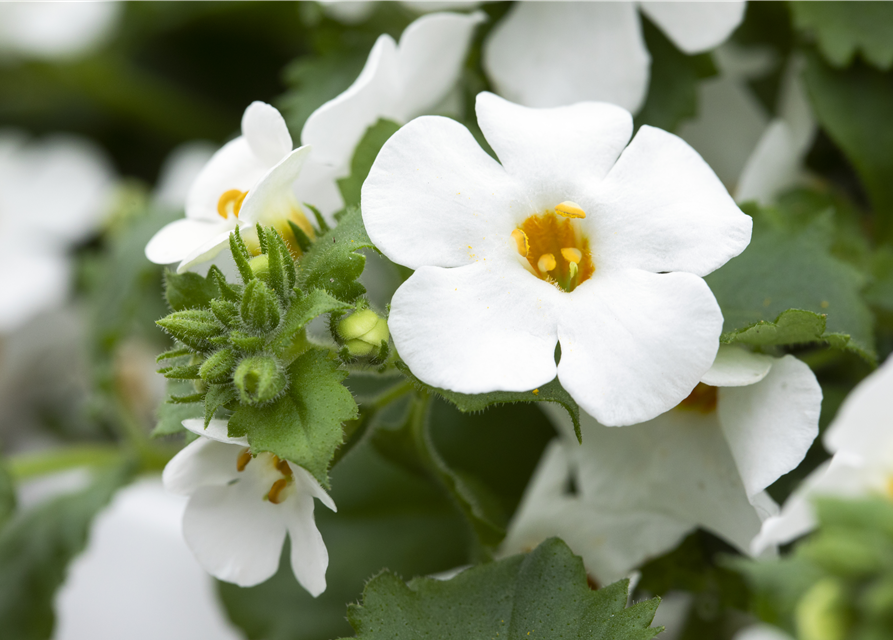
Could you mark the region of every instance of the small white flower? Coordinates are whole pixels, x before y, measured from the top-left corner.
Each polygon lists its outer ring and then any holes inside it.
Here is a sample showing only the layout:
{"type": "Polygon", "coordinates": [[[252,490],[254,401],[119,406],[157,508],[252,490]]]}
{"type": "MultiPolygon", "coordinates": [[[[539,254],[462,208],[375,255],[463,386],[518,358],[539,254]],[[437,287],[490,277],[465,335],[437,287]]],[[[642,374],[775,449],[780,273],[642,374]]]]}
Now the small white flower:
{"type": "Polygon", "coordinates": [[[14,2],[0,3],[0,52],[19,56],[50,59],[61,59],[74,58],[89,53],[105,42],[118,23],[123,12],[122,2],[68,2],[14,2]]]}
{"type": "Polygon", "coordinates": [[[214,154],[199,174],[189,191],[186,203],[186,217],[169,224],[159,231],[146,246],[146,255],[150,261],[160,264],[179,262],[178,271],[182,272],[198,264],[213,260],[228,244],[230,234],[236,226],[249,230],[257,223],[276,227],[287,241],[295,243],[288,222],[293,222],[312,238],[313,232],[292,190],[292,186],[301,171],[310,150],[307,146],[292,150],[292,140],[284,120],[277,110],[266,103],[254,102],[245,111],[242,121],[242,135],[228,143],[214,154]]]}
{"type": "Polygon", "coordinates": [[[28,143],[23,134],[7,130],[0,133],[0,270],[15,277],[5,277],[0,288],[0,333],[6,333],[22,325],[39,312],[61,304],[68,294],[71,279],[70,248],[97,231],[106,212],[114,173],[102,152],[86,140],[59,135],[28,143]]]}
{"type": "Polygon", "coordinates": [[[212,420],[206,430],[202,418],[183,421],[183,426],[202,437],[187,446],[168,463],[163,474],[164,487],[173,492],[190,496],[183,520],[183,532],[187,543],[202,567],[218,579],[244,586],[258,585],[276,573],[286,532],[291,540],[291,566],[298,581],[314,598],[326,589],[325,573],[328,563],[328,554],[313,517],[314,497],[335,512],[335,504],[308,471],[266,452],[252,458],[246,438],[232,438],[227,435],[227,423],[223,420],[212,420]]]}
{"type": "Polygon", "coordinates": [[[684,400],[713,362],[723,321],[717,303],[702,277],[742,251],[750,241],[751,221],[737,207],[712,171],[688,145],[672,134],[645,125],[627,147],[632,131],[632,117],[624,109],[603,103],[587,103],[552,109],[528,109],[484,92],[477,97],[478,123],[502,164],[486,154],[462,125],[442,117],[422,117],[401,128],[382,148],[362,189],[363,217],[371,239],[390,260],[417,270],[395,293],[388,322],[398,352],[416,376],[428,384],[465,393],[532,390],[557,378],[586,411],[607,425],[633,424],[653,418],[684,400]],[[556,344],[562,354],[556,365],[556,344]]]}
{"type": "Polygon", "coordinates": [[[583,415],[583,446],[577,445],[565,413],[549,410],[564,429],[564,439],[551,443],[512,523],[503,548],[508,554],[535,544],[553,534],[563,537],[600,582],[607,583],[619,579],[646,559],[672,549],[687,533],[699,526],[722,537],[744,552],[760,530],[761,521],[778,510],[764,489],[798,465],[817,435],[822,391],[809,368],[791,355],[776,359],[724,346],[704,382],[678,407],[646,423],[618,429],[605,427],[583,415]],[[567,492],[570,479],[575,483],[576,495],[567,492]]]}
{"type": "Polygon", "coordinates": [[[640,108],[646,95],[649,79],[650,57],[643,40],[636,5],[685,53],[692,54],[709,50],[724,41],[743,19],[745,2],[722,2],[518,2],[493,30],[484,46],[484,66],[499,93],[510,100],[533,107],[552,107],[588,100],[612,102],[634,112],[640,108]]]}
{"type": "Polygon", "coordinates": [[[893,358],[889,358],[880,368],[865,379],[847,397],[831,425],[823,436],[823,445],[834,456],[815,470],[788,499],[779,515],[766,521],[759,536],[753,543],[754,550],[758,552],[770,545],[786,543],[812,530],[816,524],[811,502],[816,496],[856,497],[883,496],[893,499],[893,399],[893,358]]]}

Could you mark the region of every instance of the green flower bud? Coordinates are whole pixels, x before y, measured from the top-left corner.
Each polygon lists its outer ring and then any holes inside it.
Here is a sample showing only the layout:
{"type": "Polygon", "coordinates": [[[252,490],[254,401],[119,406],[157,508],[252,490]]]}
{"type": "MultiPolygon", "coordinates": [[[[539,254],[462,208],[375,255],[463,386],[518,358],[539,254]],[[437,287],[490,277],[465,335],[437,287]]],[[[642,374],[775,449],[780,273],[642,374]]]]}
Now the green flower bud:
{"type": "Polygon", "coordinates": [[[255,278],[246,285],[243,295],[241,309],[242,319],[251,327],[262,332],[269,332],[278,326],[280,319],[280,309],[277,297],[270,287],[261,280],[255,278]]]}
{"type": "Polygon", "coordinates": [[[241,402],[251,405],[261,405],[272,401],[279,397],[287,385],[287,378],[281,370],[277,360],[271,356],[252,356],[242,360],[237,367],[233,376],[234,383],[239,392],[241,402]]]}
{"type": "Polygon", "coordinates": [[[164,329],[173,337],[196,350],[203,351],[209,350],[210,345],[208,339],[223,333],[223,329],[212,312],[201,309],[190,309],[172,313],[156,322],[156,324],[164,329]]]}
{"type": "Polygon", "coordinates": [[[269,265],[269,258],[267,254],[262,254],[252,258],[249,262],[252,271],[257,278],[260,278],[268,282],[270,274],[269,265]]]}
{"type": "Polygon", "coordinates": [[[240,322],[239,315],[239,307],[233,302],[222,299],[214,299],[210,301],[210,308],[215,317],[223,324],[229,328],[234,328],[238,327],[240,322]]]}
{"type": "Polygon", "coordinates": [[[795,615],[799,638],[803,640],[843,640],[847,639],[850,617],[846,600],[846,590],[841,583],[830,577],[819,581],[804,594],[797,605],[795,615]]]}
{"type": "Polygon", "coordinates": [[[232,331],[229,335],[229,343],[234,346],[238,350],[251,353],[261,350],[265,345],[265,340],[261,337],[248,334],[241,331],[232,331]]]}
{"type": "Polygon", "coordinates": [[[338,322],[337,327],[337,333],[352,356],[361,356],[376,355],[381,346],[382,342],[387,342],[389,338],[389,331],[386,320],[367,308],[358,311],[338,322]]]}
{"type": "Polygon", "coordinates": [[[237,358],[231,349],[225,348],[217,351],[206,359],[199,369],[199,374],[202,380],[212,383],[221,383],[227,381],[237,358]]]}

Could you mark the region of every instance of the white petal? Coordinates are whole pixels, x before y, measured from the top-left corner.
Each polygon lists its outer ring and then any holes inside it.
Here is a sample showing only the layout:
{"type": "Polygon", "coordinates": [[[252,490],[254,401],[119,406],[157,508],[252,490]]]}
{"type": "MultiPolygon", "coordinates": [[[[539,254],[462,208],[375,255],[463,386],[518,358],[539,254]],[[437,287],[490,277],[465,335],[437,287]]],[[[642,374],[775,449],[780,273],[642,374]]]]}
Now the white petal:
{"type": "Polygon", "coordinates": [[[255,485],[240,478],[239,482],[223,487],[203,487],[198,489],[188,503],[184,517],[183,530],[186,541],[198,561],[206,571],[218,579],[244,587],[256,585],[273,576],[277,571],[286,532],[281,509],[287,508],[287,500],[279,505],[272,504],[257,494],[255,485]]]}
{"type": "Polygon", "coordinates": [[[334,213],[344,208],[344,203],[336,181],[338,177],[342,177],[347,170],[317,162],[315,154],[311,153],[300,172],[293,186],[293,190],[298,204],[309,204],[317,208],[326,217],[330,224],[334,223],[334,213]]]}
{"type": "Polygon", "coordinates": [[[486,15],[479,11],[472,14],[439,13],[421,17],[408,26],[401,36],[398,48],[398,65],[401,88],[399,111],[402,123],[427,113],[447,95],[459,79],[468,51],[468,46],[476,26],[486,19],[486,15]]]}
{"type": "Polygon", "coordinates": [[[751,352],[739,347],[727,345],[721,345],[712,366],[701,379],[704,384],[721,387],[734,387],[752,385],[764,379],[772,367],[774,359],[768,356],[751,352]]]}
{"type": "Polygon", "coordinates": [[[878,445],[890,442],[893,431],[893,380],[893,358],[888,358],[884,364],[859,384],[845,400],[828,430],[823,437],[824,446],[831,452],[849,451],[872,459],[885,452],[886,447],[878,445]]]}
{"type": "Polygon", "coordinates": [[[222,443],[244,447],[249,446],[247,436],[239,437],[230,437],[228,434],[228,421],[221,419],[212,419],[205,429],[203,418],[196,418],[183,420],[182,425],[191,432],[197,435],[217,441],[222,443]]]}
{"type": "Polygon", "coordinates": [[[215,221],[220,219],[217,206],[220,198],[226,191],[234,189],[248,192],[267,171],[270,165],[262,162],[255,155],[244,136],[240,136],[226,144],[215,153],[199,174],[189,190],[186,201],[186,216],[190,218],[202,218],[215,221]]]}
{"type": "Polygon", "coordinates": [[[286,525],[291,541],[291,566],[297,581],[315,598],[327,589],[325,575],[328,564],[328,554],[322,537],[315,523],[313,512],[314,508],[313,496],[298,492],[288,498],[282,506],[287,507],[286,525]]]}
{"type": "Polygon", "coordinates": [[[554,354],[557,339],[552,299],[563,294],[559,290],[534,277],[517,264],[517,271],[492,267],[484,261],[469,266],[451,269],[424,267],[417,270],[394,294],[389,320],[389,326],[397,351],[415,375],[428,384],[464,393],[478,393],[500,390],[522,391],[531,390],[554,379],[556,372],[554,354]]]}
{"type": "Polygon", "coordinates": [[[228,234],[235,225],[218,216],[218,221],[189,218],[180,219],[170,223],[158,231],[146,245],[145,254],[150,261],[156,264],[170,264],[182,260],[192,252],[224,233],[228,234]]]}
{"type": "Polygon", "coordinates": [[[484,45],[484,66],[499,94],[512,101],[534,107],[552,107],[584,101],[602,101],[614,103],[634,112],[640,107],[644,99],[648,84],[650,57],[644,45],[638,16],[632,3],[570,2],[566,3],[520,2],[515,4],[503,20],[496,25],[484,45]]]}
{"type": "Polygon", "coordinates": [[[577,202],[582,199],[584,189],[598,183],[610,170],[632,135],[632,116],[622,108],[604,103],[585,103],[549,109],[534,109],[514,104],[485,91],[477,95],[476,106],[478,124],[508,174],[523,184],[536,212],[551,209],[565,200],[577,202]]]}
{"type": "Polygon", "coordinates": [[[605,425],[618,426],[638,423],[652,418],[676,405],[688,395],[715,359],[723,319],[715,299],[702,279],[687,273],[655,274],[633,270],[596,275],[575,290],[560,316],[558,332],[561,351],[558,373],[561,383],[584,409],[605,425]]]}
{"type": "Polygon", "coordinates": [[[743,20],[746,5],[745,1],[724,0],[719,2],[641,2],[641,8],[683,52],[690,54],[698,53],[711,49],[725,41],[743,20]]]}
{"type": "Polygon", "coordinates": [[[739,387],[724,387],[719,389],[717,409],[719,419],[749,497],[764,490],[782,475],[794,469],[802,460],[818,433],[818,423],[821,407],[822,391],[814,375],[807,365],[789,354],[775,361],[767,376],[760,383],[739,387]]]}
{"type": "Polygon", "coordinates": [[[371,16],[375,9],[375,4],[366,0],[320,0],[320,6],[326,15],[344,24],[354,25],[363,22],[371,16]]]}
{"type": "Polygon", "coordinates": [[[451,267],[469,264],[503,251],[516,224],[533,212],[527,203],[517,201],[522,188],[494,160],[483,151],[466,128],[452,120],[441,117],[421,117],[403,127],[388,140],[377,157],[362,188],[362,206],[364,223],[371,240],[390,260],[414,269],[424,265],[451,267]]]}
{"type": "Polygon", "coordinates": [[[153,197],[155,201],[165,207],[176,210],[185,208],[185,204],[189,189],[198,176],[202,169],[210,160],[214,153],[215,149],[210,143],[202,141],[191,141],[178,146],[166,157],[160,171],[153,197]]]}
{"type": "MultiPolygon", "coordinates": [[[[230,226],[203,244],[192,250],[186,255],[178,266],[177,272],[180,273],[191,270],[195,267],[215,260],[224,250],[229,251],[229,239],[230,235],[235,229],[237,223],[232,221],[230,226]]],[[[242,234],[249,233],[253,230],[253,224],[238,224],[242,234]]]]}
{"type": "Polygon", "coordinates": [[[224,486],[238,476],[237,459],[242,449],[213,439],[201,437],[185,447],[172,458],[165,467],[162,477],[165,489],[171,492],[183,495],[191,495],[201,486],[224,486]]]}
{"type": "Polygon", "coordinates": [[[304,125],[301,136],[302,145],[312,145],[316,159],[320,162],[342,167],[348,167],[356,146],[368,128],[382,118],[394,119],[401,98],[398,71],[397,45],[389,35],[383,34],[378,39],[372,49],[363,70],[351,86],[340,95],[324,104],[311,114],[304,125]]]}
{"type": "Polygon", "coordinates": [[[311,150],[309,146],[302,146],[290,153],[264,175],[244,199],[239,215],[240,223],[260,223],[270,225],[290,218],[295,206],[297,205],[292,188],[311,150]]]}
{"type": "Polygon", "coordinates": [[[775,119],[766,129],[744,168],[735,191],[735,199],[740,202],[755,201],[764,204],[770,204],[782,193],[795,185],[800,170],[801,156],[795,145],[792,131],[785,121],[775,119]]]}
{"type": "Polygon", "coordinates": [[[0,238],[0,246],[5,249],[0,256],[0,267],[4,273],[15,273],[18,277],[6,277],[0,285],[0,296],[4,302],[0,306],[0,334],[9,332],[21,326],[40,312],[62,305],[68,295],[71,282],[71,263],[67,257],[45,250],[21,251],[22,247],[13,249],[6,246],[14,240],[8,237],[5,241],[0,238]]]}
{"type": "Polygon", "coordinates": [[[741,212],[715,174],[690,146],[677,136],[646,125],[641,128],[615,165],[593,193],[599,204],[592,222],[595,227],[594,250],[597,268],[602,265],[612,268],[639,268],[651,271],[687,271],[700,275],[707,275],[741,252],[750,243],[752,219],[741,212]]]}
{"type": "Polygon", "coordinates": [[[334,502],[327,492],[322,488],[317,480],[306,470],[298,465],[288,462],[299,491],[306,493],[319,500],[328,508],[334,512],[338,512],[334,502]]]}
{"type": "Polygon", "coordinates": [[[242,133],[252,151],[257,158],[268,167],[276,164],[282,160],[293,148],[292,140],[286,124],[280,113],[272,106],[264,102],[254,101],[244,112],[241,124],[242,133]]]}

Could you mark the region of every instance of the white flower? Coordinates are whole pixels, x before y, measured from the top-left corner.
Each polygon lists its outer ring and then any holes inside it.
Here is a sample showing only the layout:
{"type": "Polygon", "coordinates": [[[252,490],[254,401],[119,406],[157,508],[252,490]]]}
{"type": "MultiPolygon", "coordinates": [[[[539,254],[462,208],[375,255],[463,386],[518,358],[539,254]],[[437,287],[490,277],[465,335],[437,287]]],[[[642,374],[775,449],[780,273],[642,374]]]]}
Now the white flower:
{"type": "Polygon", "coordinates": [[[498,92],[506,98],[529,106],[544,107],[564,105],[586,100],[610,101],[634,112],[643,104],[649,81],[650,56],[643,41],[636,5],[685,53],[690,54],[706,51],[723,42],[742,21],[745,2],[518,2],[493,30],[484,45],[484,66],[498,92]]]}
{"type": "Polygon", "coordinates": [[[564,429],[563,440],[553,442],[547,450],[512,523],[503,548],[508,554],[533,545],[551,535],[559,535],[583,558],[588,570],[603,584],[619,579],[644,560],[673,548],[687,533],[699,526],[723,538],[745,552],[764,519],[778,510],[764,489],[799,464],[817,434],[822,391],[809,368],[791,355],[776,359],[724,346],[702,384],[678,407],[646,423],[620,429],[604,427],[588,416],[583,416],[583,445],[577,445],[565,413],[549,410],[564,429]],[[576,494],[568,494],[569,479],[575,484],[576,494]]]}
{"type": "Polygon", "coordinates": [[[230,234],[237,225],[249,232],[256,222],[276,227],[289,244],[297,244],[287,222],[296,223],[312,238],[313,232],[292,190],[292,185],[300,172],[310,150],[307,146],[292,150],[292,140],[283,118],[276,109],[266,103],[254,102],[245,111],[242,121],[242,135],[228,143],[214,154],[199,174],[189,191],[186,203],[186,217],[169,224],[159,231],[146,246],[146,255],[150,261],[160,264],[179,262],[178,271],[182,272],[198,264],[213,260],[228,244],[230,234]]]}
{"type": "Polygon", "coordinates": [[[672,134],[644,125],[627,148],[632,129],[631,114],[613,105],[592,102],[542,111],[515,105],[484,92],[477,97],[478,123],[502,164],[483,151],[464,127],[444,117],[421,117],[402,128],[382,148],[362,189],[363,217],[371,239],[390,260],[417,270],[395,293],[388,322],[398,352],[416,376],[428,384],[465,393],[533,390],[557,377],[577,402],[605,425],[635,424],[654,417],[683,401],[711,365],[716,354],[723,317],[702,277],[745,249],[751,234],[751,219],[742,214],[711,170],[689,146],[672,134]]]}
{"type": "Polygon", "coordinates": [[[379,36],[362,71],[353,84],[340,95],[319,107],[307,120],[301,134],[302,143],[313,146],[313,162],[321,166],[317,173],[299,179],[298,188],[312,181],[322,181],[328,186],[327,194],[318,205],[325,212],[337,210],[343,206],[334,178],[349,175],[349,165],[357,145],[368,128],[381,119],[388,119],[401,124],[436,109],[447,99],[459,79],[474,29],[484,18],[484,14],[477,12],[470,15],[442,13],[421,17],[408,26],[401,36],[399,44],[388,34],[379,36]]]}
{"type": "Polygon", "coordinates": [[[163,473],[164,488],[190,497],[183,520],[183,532],[187,543],[202,567],[218,579],[244,586],[258,585],[276,573],[286,532],[291,538],[291,566],[298,581],[314,598],[325,590],[328,554],[313,517],[314,497],[335,512],[335,504],[308,471],[266,452],[252,458],[246,438],[232,438],[227,435],[227,422],[213,419],[205,430],[203,418],[183,421],[184,426],[201,437],[186,447],[169,462],[163,473]]]}
{"type": "Polygon", "coordinates": [[[778,628],[767,624],[757,624],[741,630],[735,635],[733,640],[793,640],[790,635],[778,628]]]}
{"type": "Polygon", "coordinates": [[[772,544],[784,544],[812,530],[816,524],[811,502],[816,496],[860,497],[885,496],[893,499],[893,399],[893,358],[889,358],[882,366],[859,384],[846,399],[823,438],[823,445],[834,456],[815,470],[788,499],[779,515],[766,521],[759,536],[753,543],[754,550],[758,551],[772,544]]]}
{"type": "Polygon", "coordinates": [[[6,333],[22,325],[39,312],[61,304],[69,292],[71,273],[69,252],[72,245],[86,239],[98,229],[107,210],[109,194],[113,179],[112,169],[102,152],[85,140],[68,136],[54,136],[28,144],[21,133],[0,130],[0,222],[0,270],[7,275],[0,286],[0,333],[6,333]]]}
{"type": "Polygon", "coordinates": [[[52,59],[74,58],[88,53],[103,44],[119,21],[123,8],[119,2],[69,2],[12,2],[0,3],[0,52],[29,57],[52,59]]]}

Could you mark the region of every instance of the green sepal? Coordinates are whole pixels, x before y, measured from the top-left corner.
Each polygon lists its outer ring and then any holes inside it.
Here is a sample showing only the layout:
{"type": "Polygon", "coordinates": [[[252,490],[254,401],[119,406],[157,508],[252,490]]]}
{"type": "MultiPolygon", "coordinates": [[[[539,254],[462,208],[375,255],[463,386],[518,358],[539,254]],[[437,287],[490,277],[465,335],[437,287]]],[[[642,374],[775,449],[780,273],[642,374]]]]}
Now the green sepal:
{"type": "Polygon", "coordinates": [[[579,405],[561,385],[557,378],[535,390],[520,392],[497,391],[479,394],[465,394],[451,391],[427,385],[414,376],[406,364],[398,360],[395,366],[416,384],[418,388],[422,388],[443,398],[455,406],[463,413],[482,411],[488,407],[495,405],[523,402],[551,402],[559,404],[567,411],[573,423],[576,436],[579,442],[582,442],[579,405]]]}
{"type": "Polygon", "coordinates": [[[200,412],[192,403],[186,404],[171,402],[170,398],[174,396],[184,396],[196,391],[194,384],[190,381],[176,380],[167,380],[166,392],[169,399],[159,405],[156,412],[157,422],[151,434],[153,438],[166,436],[183,432],[182,420],[199,417],[200,412]]]}
{"type": "Polygon", "coordinates": [[[260,223],[256,223],[255,228],[258,238],[261,254],[266,254],[268,251],[268,245],[264,227],[260,223]]]}
{"type": "Polygon", "coordinates": [[[301,228],[291,220],[288,221],[289,226],[302,253],[309,251],[313,243],[313,242],[301,228]]]}
{"type": "Polygon", "coordinates": [[[162,362],[164,360],[170,359],[174,359],[191,355],[193,353],[190,349],[183,347],[179,348],[175,348],[162,353],[156,357],[156,363],[162,362]]]}
{"type": "Polygon", "coordinates": [[[229,343],[239,350],[250,353],[258,351],[264,348],[266,344],[265,339],[260,336],[251,335],[241,331],[231,331],[228,337],[229,343]]]}
{"type": "Polygon", "coordinates": [[[219,298],[211,301],[209,305],[210,309],[216,318],[225,326],[231,330],[240,326],[240,314],[239,307],[235,302],[219,298]]]}
{"type": "Polygon", "coordinates": [[[236,355],[232,349],[224,348],[215,352],[206,359],[201,365],[199,370],[199,374],[202,380],[209,383],[222,383],[228,380],[236,361],[236,355]]]}
{"type": "Polygon", "coordinates": [[[314,215],[317,225],[318,230],[319,228],[320,233],[325,233],[331,229],[324,217],[319,210],[319,209],[314,206],[304,202],[304,206],[308,208],[314,215]]]}
{"type": "Polygon", "coordinates": [[[228,283],[225,276],[222,272],[216,265],[212,265],[209,269],[208,276],[209,279],[213,278],[221,297],[225,300],[237,303],[241,301],[241,294],[238,285],[232,285],[228,283]]]}
{"type": "Polygon", "coordinates": [[[240,402],[248,405],[259,406],[271,403],[282,395],[288,383],[287,377],[280,369],[279,363],[276,358],[268,355],[259,355],[245,358],[239,363],[233,374],[233,381],[239,393],[240,402]]]}
{"type": "Polygon", "coordinates": [[[237,226],[229,237],[229,242],[232,256],[244,283],[246,284],[253,280],[255,276],[251,268],[250,263],[251,255],[241,235],[239,228],[237,226]]]}
{"type": "Polygon", "coordinates": [[[200,364],[192,364],[190,365],[185,365],[170,367],[158,370],[158,372],[163,374],[166,379],[187,380],[200,379],[200,364]]]}
{"type": "Polygon", "coordinates": [[[204,397],[204,424],[206,429],[215,414],[219,409],[236,400],[238,395],[234,387],[229,384],[211,384],[207,392],[204,397]]]}
{"type": "Polygon", "coordinates": [[[281,323],[279,330],[271,343],[271,348],[275,353],[280,353],[290,345],[296,333],[300,331],[311,321],[322,314],[348,311],[352,306],[343,302],[332,296],[323,289],[315,289],[304,295],[300,291],[296,291],[297,297],[292,303],[281,323]]]}
{"type": "Polygon", "coordinates": [[[256,278],[247,284],[243,293],[241,308],[241,317],[248,326],[260,332],[266,333],[276,328],[280,320],[280,308],[276,295],[271,288],[260,279],[256,278]]]}
{"type": "Polygon", "coordinates": [[[157,321],[156,324],[161,327],[175,339],[196,350],[204,352],[212,349],[208,339],[223,333],[223,328],[212,312],[202,309],[186,309],[188,310],[177,311],[157,321]]]}
{"type": "Polygon", "coordinates": [[[190,404],[202,402],[206,394],[202,393],[195,393],[187,395],[170,395],[168,401],[174,404],[190,404]]]}
{"type": "Polygon", "coordinates": [[[417,577],[407,584],[388,570],[380,573],[365,585],[362,604],[348,605],[348,620],[360,640],[417,640],[424,637],[440,640],[467,640],[471,638],[494,638],[500,640],[529,640],[536,638],[575,640],[648,640],[663,631],[663,627],[649,628],[660,601],[656,598],[627,607],[629,581],[625,579],[597,591],[590,588],[582,561],[559,539],[551,538],[539,545],[533,552],[466,569],[448,581],[417,577]]]}
{"type": "Polygon", "coordinates": [[[229,435],[233,437],[247,436],[253,452],[269,451],[306,469],[325,487],[329,488],[328,469],[336,450],[343,441],[343,422],[357,418],[358,408],[350,392],[341,384],[347,373],[322,350],[312,349],[300,355],[287,369],[289,383],[287,392],[275,402],[263,407],[240,406],[229,420],[229,435]]]}
{"type": "Polygon", "coordinates": [[[271,228],[267,230],[267,252],[269,264],[269,280],[272,287],[279,297],[283,304],[287,303],[292,293],[296,280],[296,273],[293,260],[284,241],[276,230],[271,228]]]}

